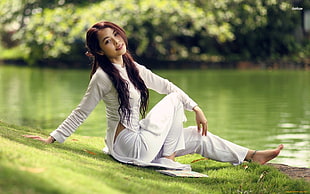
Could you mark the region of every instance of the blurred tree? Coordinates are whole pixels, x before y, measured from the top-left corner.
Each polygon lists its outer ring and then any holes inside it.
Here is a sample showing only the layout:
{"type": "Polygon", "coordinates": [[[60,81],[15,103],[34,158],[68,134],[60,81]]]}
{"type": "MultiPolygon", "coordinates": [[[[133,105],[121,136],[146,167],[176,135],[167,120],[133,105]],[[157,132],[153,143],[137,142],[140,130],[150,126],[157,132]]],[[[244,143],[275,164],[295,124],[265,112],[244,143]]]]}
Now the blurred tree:
{"type": "Polygon", "coordinates": [[[241,15],[237,18],[247,18],[242,23],[232,22],[234,34],[238,35],[234,41],[219,46],[219,53],[228,54],[240,61],[240,58],[248,60],[259,60],[269,58],[278,58],[296,52],[299,44],[294,36],[294,32],[299,25],[301,25],[301,19],[299,13],[292,11],[292,6],[290,2],[283,1],[279,2],[270,0],[260,1],[259,5],[253,5],[250,7],[259,7],[259,10],[255,12],[256,14],[247,17],[248,13],[251,8],[241,3],[236,12],[241,15]]]}
{"type": "MultiPolygon", "coordinates": [[[[163,60],[195,60],[199,61],[224,59],[235,60],[256,60],[268,58],[274,58],[297,53],[303,53],[302,57],[307,57],[307,52],[302,51],[302,44],[309,49],[309,43],[298,43],[292,33],[301,22],[300,13],[291,10],[292,6],[290,1],[266,0],[211,0],[207,1],[201,0],[120,0],[116,2],[112,0],[101,1],[97,0],[60,0],[56,1],[42,0],[2,0],[0,4],[0,14],[4,16],[0,18],[0,32],[2,44],[7,47],[18,44],[23,45],[27,56],[28,63],[34,64],[40,61],[52,60],[73,61],[80,61],[85,58],[83,54],[85,50],[84,43],[86,30],[93,24],[102,20],[107,20],[117,23],[127,31],[132,52],[141,57],[163,60]]],[[[309,7],[309,3],[303,1],[300,6],[309,7]]]]}
{"type": "Polygon", "coordinates": [[[216,24],[215,19],[211,17],[206,17],[202,9],[190,3],[186,2],[155,0],[147,0],[139,2],[132,0],[119,0],[117,4],[111,2],[113,0],[107,0],[102,2],[93,4],[86,7],[77,7],[69,4],[55,9],[45,9],[41,12],[33,15],[29,24],[19,33],[28,49],[28,62],[33,63],[41,59],[56,58],[62,57],[67,58],[69,54],[75,57],[81,54],[83,49],[79,43],[84,42],[85,31],[93,24],[101,20],[107,20],[115,22],[126,29],[130,38],[130,45],[134,52],[143,57],[154,58],[165,60],[176,60],[194,57],[190,55],[200,56],[199,49],[192,40],[196,35],[204,31],[211,36],[215,37],[219,37],[223,40],[232,38],[232,33],[228,30],[224,30],[223,26],[216,24]],[[78,46],[81,48],[77,53],[70,52],[78,46]],[[214,32],[207,29],[206,26],[212,28],[214,32]]]}
{"type": "Polygon", "coordinates": [[[73,4],[79,6],[94,2],[98,2],[100,0],[1,0],[0,3],[0,38],[3,46],[8,47],[16,46],[18,40],[12,36],[15,32],[25,27],[30,21],[31,16],[42,12],[44,9],[49,8],[51,9],[69,4],[73,4]]]}
{"type": "MultiPolygon", "coordinates": [[[[269,58],[276,58],[301,51],[299,44],[294,36],[294,32],[301,24],[300,13],[292,11],[293,6],[291,1],[265,0],[255,0],[251,1],[245,0],[211,0],[207,1],[199,0],[193,0],[197,6],[202,6],[205,12],[212,12],[217,19],[217,23],[228,26],[234,36],[234,38],[227,41],[204,39],[206,40],[200,42],[201,47],[207,49],[202,52],[208,52],[210,48],[214,48],[215,52],[225,56],[229,60],[257,60],[269,58]]],[[[306,8],[307,7],[306,3],[299,5],[306,8]]]]}

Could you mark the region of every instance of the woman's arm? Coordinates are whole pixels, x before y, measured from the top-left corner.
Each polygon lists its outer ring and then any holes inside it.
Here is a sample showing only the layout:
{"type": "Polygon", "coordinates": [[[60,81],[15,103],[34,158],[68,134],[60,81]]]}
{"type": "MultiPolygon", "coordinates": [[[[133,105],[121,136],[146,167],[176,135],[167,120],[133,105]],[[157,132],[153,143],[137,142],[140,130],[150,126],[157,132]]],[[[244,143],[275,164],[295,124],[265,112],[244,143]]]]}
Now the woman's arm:
{"type": "Polygon", "coordinates": [[[176,92],[181,95],[180,96],[183,103],[185,109],[192,111],[194,111],[196,115],[196,121],[198,132],[201,132],[203,136],[206,136],[207,134],[208,127],[207,120],[202,110],[198,107],[197,103],[192,100],[186,93],[169,81],[153,73],[149,70],[143,66],[137,64],[138,70],[139,68],[140,75],[144,81],[148,88],[152,89],[162,94],[167,94],[172,92],[176,92]]]}
{"type": "Polygon", "coordinates": [[[110,91],[112,84],[107,75],[101,68],[98,68],[96,72],[93,76],[89,84],[86,92],[82,100],[76,109],[74,109],[70,115],[59,125],[57,129],[50,133],[50,136],[54,137],[58,142],[63,143],[67,137],[69,137],[85,120],[90,114],[97,105],[104,95],[110,91]]]}
{"type": "Polygon", "coordinates": [[[47,139],[37,136],[33,136],[29,135],[24,137],[32,138],[46,143],[52,143],[53,141],[57,141],[63,143],[67,137],[69,137],[85,120],[96,106],[105,94],[109,92],[111,88],[111,84],[106,74],[99,68],[93,76],[89,84],[86,92],[83,98],[77,108],[73,110],[69,116],[59,125],[57,129],[53,131],[47,139]]]}
{"type": "Polygon", "coordinates": [[[180,97],[185,109],[191,111],[192,111],[195,106],[197,106],[197,103],[190,98],[185,92],[168,80],[161,77],[157,75],[142,65],[136,64],[139,71],[139,73],[141,77],[144,81],[147,87],[161,94],[168,94],[174,92],[178,93],[180,97]]]}

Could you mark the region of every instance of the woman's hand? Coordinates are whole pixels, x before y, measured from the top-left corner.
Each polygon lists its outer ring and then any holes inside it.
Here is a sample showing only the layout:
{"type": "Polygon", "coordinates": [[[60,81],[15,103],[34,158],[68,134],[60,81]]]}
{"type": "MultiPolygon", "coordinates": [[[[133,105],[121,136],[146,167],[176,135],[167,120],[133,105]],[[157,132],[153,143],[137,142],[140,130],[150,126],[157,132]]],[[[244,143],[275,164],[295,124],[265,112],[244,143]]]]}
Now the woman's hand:
{"type": "Polygon", "coordinates": [[[202,135],[205,136],[207,135],[208,125],[208,124],[207,120],[202,110],[197,106],[196,105],[193,109],[193,110],[196,114],[196,119],[197,129],[199,133],[202,131],[202,135]]]}
{"type": "Polygon", "coordinates": [[[29,138],[41,141],[47,144],[53,143],[55,140],[52,136],[50,136],[46,139],[43,138],[39,136],[29,135],[23,135],[23,137],[29,138]]]}

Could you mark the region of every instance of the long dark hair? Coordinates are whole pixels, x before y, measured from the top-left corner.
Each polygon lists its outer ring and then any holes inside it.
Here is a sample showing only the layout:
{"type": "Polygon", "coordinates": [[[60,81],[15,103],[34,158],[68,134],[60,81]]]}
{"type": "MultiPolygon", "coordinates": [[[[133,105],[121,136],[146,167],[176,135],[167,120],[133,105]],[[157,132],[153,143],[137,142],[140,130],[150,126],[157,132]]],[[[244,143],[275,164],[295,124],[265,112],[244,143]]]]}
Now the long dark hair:
{"type": "MultiPolygon", "coordinates": [[[[129,100],[129,93],[128,84],[126,80],[121,77],[119,72],[105,55],[98,54],[101,50],[99,43],[97,32],[105,28],[110,28],[116,31],[123,39],[126,45],[126,48],[128,48],[128,42],[127,37],[125,32],[122,28],[115,24],[107,21],[95,23],[87,32],[86,37],[86,46],[88,50],[93,59],[92,64],[92,68],[91,72],[90,77],[95,73],[98,67],[102,68],[104,72],[106,72],[111,80],[118,93],[118,99],[120,106],[118,110],[119,114],[122,115],[122,119],[126,119],[130,121],[130,116],[131,114],[129,100]]],[[[138,70],[131,55],[127,49],[125,54],[123,56],[124,65],[126,65],[126,70],[129,78],[132,83],[136,89],[140,91],[140,113],[142,117],[145,117],[146,112],[148,104],[149,94],[148,90],[144,82],[141,78],[138,70]]]]}

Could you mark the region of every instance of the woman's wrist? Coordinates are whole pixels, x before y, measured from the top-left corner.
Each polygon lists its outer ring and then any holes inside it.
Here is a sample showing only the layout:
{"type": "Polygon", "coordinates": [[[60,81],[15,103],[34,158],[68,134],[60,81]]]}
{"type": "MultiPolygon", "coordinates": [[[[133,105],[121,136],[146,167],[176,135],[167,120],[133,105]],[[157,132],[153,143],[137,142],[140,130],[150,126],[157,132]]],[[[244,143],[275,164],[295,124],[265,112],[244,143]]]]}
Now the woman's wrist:
{"type": "Polygon", "coordinates": [[[48,143],[53,143],[57,140],[52,136],[49,136],[48,139],[48,143]]]}
{"type": "Polygon", "coordinates": [[[196,112],[201,111],[200,107],[198,105],[196,106],[192,109],[195,113],[196,112]]]}

